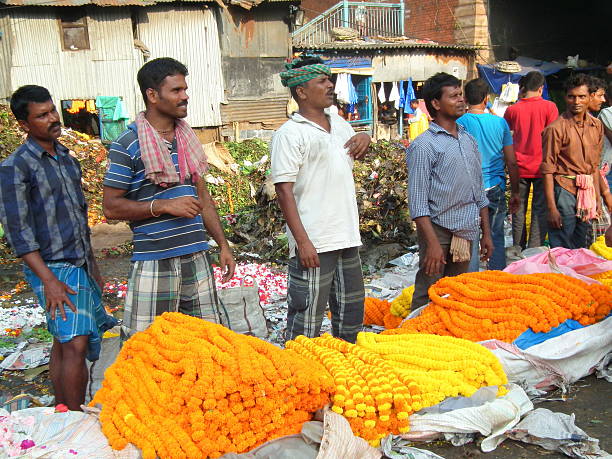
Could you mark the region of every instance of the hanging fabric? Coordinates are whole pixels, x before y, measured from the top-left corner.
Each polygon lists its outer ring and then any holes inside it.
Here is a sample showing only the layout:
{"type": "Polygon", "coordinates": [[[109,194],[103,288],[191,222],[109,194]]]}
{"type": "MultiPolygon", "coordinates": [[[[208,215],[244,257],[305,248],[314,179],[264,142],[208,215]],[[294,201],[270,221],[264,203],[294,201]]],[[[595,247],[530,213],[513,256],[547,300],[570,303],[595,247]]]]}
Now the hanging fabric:
{"type": "Polygon", "coordinates": [[[381,82],[380,84],[380,88],[378,92],[378,98],[381,104],[382,104],[387,100],[384,87],[384,82],[381,82]]]}
{"type": "Polygon", "coordinates": [[[352,75],[347,75],[349,94],[349,103],[352,104],[357,104],[358,102],[358,97],[357,92],[355,86],[352,81],[352,75]]]}
{"type": "Polygon", "coordinates": [[[394,103],[397,108],[398,104],[400,98],[399,93],[398,86],[397,82],[393,82],[388,100],[393,103],[394,103]]]}
{"type": "Polygon", "coordinates": [[[345,73],[338,74],[334,91],[337,97],[338,102],[342,104],[350,104],[349,76],[349,75],[345,73]]]}

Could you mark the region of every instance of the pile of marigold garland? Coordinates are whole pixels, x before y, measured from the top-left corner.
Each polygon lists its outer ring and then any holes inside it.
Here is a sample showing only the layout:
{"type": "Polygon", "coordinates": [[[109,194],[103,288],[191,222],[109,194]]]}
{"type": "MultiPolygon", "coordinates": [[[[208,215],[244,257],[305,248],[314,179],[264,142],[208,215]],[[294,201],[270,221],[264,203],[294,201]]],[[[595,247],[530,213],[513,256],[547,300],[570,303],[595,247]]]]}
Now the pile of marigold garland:
{"type": "Polygon", "coordinates": [[[144,458],[193,458],[218,457],[228,452],[245,452],[273,438],[298,433],[303,423],[312,418],[312,413],[328,404],[334,381],[320,364],[256,338],[237,334],[221,326],[177,313],[163,313],[146,331],[138,333],[125,343],[116,361],[106,372],[102,387],[94,397],[92,404],[103,404],[100,418],[103,431],[113,449],[122,450],[129,442],[140,448],[144,458]]]}
{"type": "Polygon", "coordinates": [[[381,439],[392,433],[397,434],[409,431],[409,417],[412,413],[436,404],[448,397],[461,395],[469,396],[482,386],[500,386],[500,395],[504,393],[507,380],[500,363],[492,353],[480,345],[461,339],[431,335],[411,335],[383,336],[372,333],[359,333],[356,345],[326,335],[312,339],[301,336],[287,343],[287,348],[324,365],[334,379],[335,385],[332,410],[345,416],[349,422],[354,434],[366,439],[374,446],[378,446],[381,439]]]}
{"type": "Polygon", "coordinates": [[[568,319],[574,319],[586,326],[595,323],[605,317],[612,308],[612,288],[599,284],[587,284],[575,278],[561,274],[538,274],[518,275],[497,271],[476,272],[441,279],[428,290],[431,302],[418,317],[404,321],[399,329],[384,330],[384,334],[425,333],[463,338],[473,341],[496,339],[511,343],[530,327],[535,332],[547,332],[568,319]]]}

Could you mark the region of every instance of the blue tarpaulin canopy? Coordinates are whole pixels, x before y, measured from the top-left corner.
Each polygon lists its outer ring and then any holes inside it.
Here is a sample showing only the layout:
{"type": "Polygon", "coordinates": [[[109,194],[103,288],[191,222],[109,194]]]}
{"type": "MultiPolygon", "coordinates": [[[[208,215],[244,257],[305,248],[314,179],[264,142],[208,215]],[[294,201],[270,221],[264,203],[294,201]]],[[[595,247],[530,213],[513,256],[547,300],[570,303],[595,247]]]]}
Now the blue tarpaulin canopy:
{"type": "MultiPolygon", "coordinates": [[[[491,65],[477,65],[479,76],[485,80],[492,89],[493,93],[500,94],[501,90],[503,84],[510,82],[518,84],[519,79],[524,75],[532,71],[539,71],[545,76],[556,73],[565,68],[565,65],[552,62],[548,62],[523,56],[520,56],[515,59],[522,67],[521,71],[514,73],[501,72],[491,65]]],[[[548,99],[547,89],[545,84],[543,97],[548,99]]]]}

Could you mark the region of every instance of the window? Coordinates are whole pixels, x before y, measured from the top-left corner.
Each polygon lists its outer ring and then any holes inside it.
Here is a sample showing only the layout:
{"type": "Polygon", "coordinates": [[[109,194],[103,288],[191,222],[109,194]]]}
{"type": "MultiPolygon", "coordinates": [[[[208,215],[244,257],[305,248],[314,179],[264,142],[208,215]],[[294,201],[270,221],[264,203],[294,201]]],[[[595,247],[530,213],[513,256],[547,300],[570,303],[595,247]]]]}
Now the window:
{"type": "Polygon", "coordinates": [[[64,11],[64,8],[60,12],[59,26],[60,24],[60,35],[62,43],[62,49],[65,51],[74,51],[90,49],[88,29],[87,24],[87,20],[83,10],[77,9],[70,11],[64,11]]]}

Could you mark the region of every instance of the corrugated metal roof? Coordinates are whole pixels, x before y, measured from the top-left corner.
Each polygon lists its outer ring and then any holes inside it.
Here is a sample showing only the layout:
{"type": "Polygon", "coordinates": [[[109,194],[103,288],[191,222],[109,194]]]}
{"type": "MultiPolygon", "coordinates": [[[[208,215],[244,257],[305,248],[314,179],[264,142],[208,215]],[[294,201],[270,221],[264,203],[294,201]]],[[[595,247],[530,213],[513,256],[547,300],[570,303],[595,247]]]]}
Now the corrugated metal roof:
{"type": "Polygon", "coordinates": [[[387,42],[366,42],[362,41],[354,42],[342,42],[326,43],[315,46],[303,46],[298,43],[294,44],[295,50],[310,51],[343,50],[368,50],[391,49],[426,49],[449,50],[461,50],[473,52],[479,48],[478,46],[463,44],[450,44],[428,43],[422,43],[411,40],[387,42]]]}

